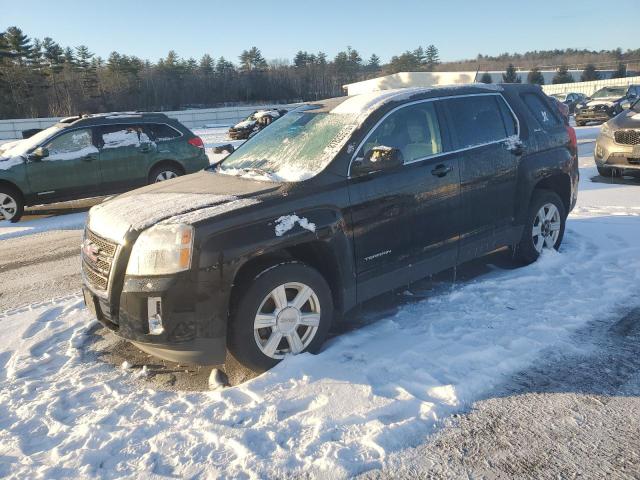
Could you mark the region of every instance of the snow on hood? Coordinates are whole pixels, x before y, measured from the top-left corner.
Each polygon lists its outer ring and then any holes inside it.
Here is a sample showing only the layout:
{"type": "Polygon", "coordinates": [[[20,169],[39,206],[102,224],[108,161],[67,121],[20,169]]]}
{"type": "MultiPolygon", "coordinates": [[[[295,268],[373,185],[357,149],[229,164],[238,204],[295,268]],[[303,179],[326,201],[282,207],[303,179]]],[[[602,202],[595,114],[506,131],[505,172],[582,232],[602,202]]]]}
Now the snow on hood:
{"type": "Polygon", "coordinates": [[[0,170],[7,170],[12,167],[19,164],[23,163],[24,160],[22,156],[4,157],[0,156],[0,170]]]}
{"type": "Polygon", "coordinates": [[[257,121],[253,120],[245,120],[243,121],[238,123],[232,128],[240,129],[247,128],[255,125],[257,121]]]}
{"type": "Polygon", "coordinates": [[[253,116],[257,119],[261,118],[265,116],[270,116],[276,118],[280,117],[280,113],[276,110],[263,110],[255,113],[253,116]]]}

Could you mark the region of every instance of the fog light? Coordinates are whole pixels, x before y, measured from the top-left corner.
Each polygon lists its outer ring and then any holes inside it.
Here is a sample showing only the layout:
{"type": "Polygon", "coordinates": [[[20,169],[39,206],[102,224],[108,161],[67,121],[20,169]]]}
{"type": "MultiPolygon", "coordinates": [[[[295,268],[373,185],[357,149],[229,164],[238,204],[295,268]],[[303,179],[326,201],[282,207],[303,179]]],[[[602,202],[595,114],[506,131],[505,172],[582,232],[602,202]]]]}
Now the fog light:
{"type": "Polygon", "coordinates": [[[604,154],[604,150],[600,145],[596,145],[596,157],[600,159],[603,158],[604,154]]]}
{"type": "Polygon", "coordinates": [[[157,335],[162,334],[164,330],[162,322],[162,302],[161,297],[148,297],[148,320],[149,334],[153,335],[157,335]]]}

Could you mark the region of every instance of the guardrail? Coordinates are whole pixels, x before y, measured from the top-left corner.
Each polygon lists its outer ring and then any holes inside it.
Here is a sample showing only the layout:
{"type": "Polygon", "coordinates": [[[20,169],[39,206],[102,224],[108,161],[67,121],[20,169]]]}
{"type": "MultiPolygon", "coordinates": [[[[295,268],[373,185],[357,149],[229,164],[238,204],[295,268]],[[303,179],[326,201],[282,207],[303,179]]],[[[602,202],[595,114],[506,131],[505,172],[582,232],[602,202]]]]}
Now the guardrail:
{"type": "Polygon", "coordinates": [[[632,84],[640,84],[640,76],[633,76],[635,77],[630,77],[582,82],[569,83],[561,84],[543,85],[542,88],[545,93],[549,95],[555,94],[574,93],[582,93],[588,96],[592,95],[598,89],[609,86],[628,86],[632,84]]]}
{"type": "MultiPolygon", "coordinates": [[[[255,111],[261,109],[276,108],[289,110],[300,104],[270,104],[268,105],[253,105],[204,109],[198,109],[178,111],[168,111],[164,112],[166,115],[179,121],[189,128],[198,128],[206,126],[208,124],[231,125],[236,123],[245,118],[255,111]]],[[[0,120],[0,140],[18,139],[22,137],[22,131],[30,129],[44,129],[54,124],[63,117],[50,117],[46,118],[16,119],[0,120]]]]}

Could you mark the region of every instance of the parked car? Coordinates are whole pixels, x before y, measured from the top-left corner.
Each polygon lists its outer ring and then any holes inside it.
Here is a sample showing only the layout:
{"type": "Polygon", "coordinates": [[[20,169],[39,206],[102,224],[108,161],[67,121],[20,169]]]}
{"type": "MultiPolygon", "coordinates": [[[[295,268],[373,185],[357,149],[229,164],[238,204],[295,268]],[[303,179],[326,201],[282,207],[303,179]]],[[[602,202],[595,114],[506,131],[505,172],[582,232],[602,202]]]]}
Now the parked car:
{"type": "Polygon", "coordinates": [[[595,162],[600,175],[607,177],[619,175],[627,175],[640,176],[640,98],[630,105],[628,109],[603,125],[597,138],[594,153],[595,162]]]}
{"type": "Polygon", "coordinates": [[[557,98],[554,96],[550,96],[549,98],[556,107],[563,118],[566,124],[569,124],[570,111],[568,105],[563,102],[562,102],[557,98]]]}
{"type": "Polygon", "coordinates": [[[267,110],[261,110],[254,112],[244,120],[231,127],[228,133],[232,140],[242,140],[250,137],[287,113],[287,110],[281,109],[271,109],[267,110]]]}
{"type": "Polygon", "coordinates": [[[585,94],[581,93],[573,92],[568,93],[554,94],[551,96],[564,104],[568,107],[569,114],[573,114],[575,110],[575,107],[578,103],[583,101],[587,98],[585,94]]]}
{"type": "Polygon", "coordinates": [[[582,126],[591,121],[605,122],[622,112],[623,108],[623,103],[640,97],[640,85],[631,85],[627,87],[621,86],[604,87],[598,90],[588,98],[576,104],[575,109],[575,117],[576,125],[582,126]]]}
{"type": "Polygon", "coordinates": [[[163,114],[149,113],[113,113],[68,118],[23,140],[0,145],[0,220],[19,221],[26,206],[118,193],[144,185],[169,179],[205,168],[208,164],[202,140],[180,123],[163,114]]]}
{"type": "Polygon", "coordinates": [[[514,84],[390,90],[314,102],[295,110],[255,136],[215,166],[170,184],[147,187],[121,195],[90,210],[82,250],[82,276],[85,302],[103,324],[147,352],[163,359],[200,364],[222,364],[228,350],[241,364],[256,371],[267,370],[289,354],[318,351],[333,323],[357,304],[382,293],[506,246],[512,248],[516,259],[526,264],[535,261],[545,248],[557,249],[562,241],[567,215],[576,202],[578,177],[576,136],[538,86],[514,84]]]}

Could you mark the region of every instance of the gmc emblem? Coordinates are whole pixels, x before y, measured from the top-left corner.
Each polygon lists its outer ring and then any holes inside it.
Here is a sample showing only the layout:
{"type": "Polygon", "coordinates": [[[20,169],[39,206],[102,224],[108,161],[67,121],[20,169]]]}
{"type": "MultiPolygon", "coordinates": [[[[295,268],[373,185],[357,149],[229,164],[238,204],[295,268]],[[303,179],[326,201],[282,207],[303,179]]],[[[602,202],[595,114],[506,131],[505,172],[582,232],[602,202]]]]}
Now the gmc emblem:
{"type": "Polygon", "coordinates": [[[94,263],[97,262],[99,253],[100,253],[100,248],[89,239],[85,239],[83,243],[82,250],[83,254],[88,258],[94,263]]]}

